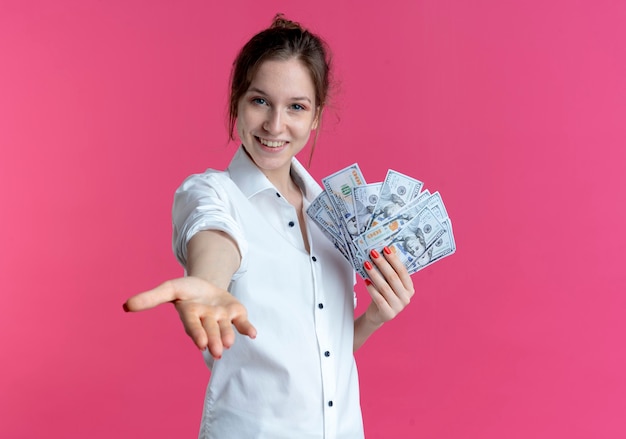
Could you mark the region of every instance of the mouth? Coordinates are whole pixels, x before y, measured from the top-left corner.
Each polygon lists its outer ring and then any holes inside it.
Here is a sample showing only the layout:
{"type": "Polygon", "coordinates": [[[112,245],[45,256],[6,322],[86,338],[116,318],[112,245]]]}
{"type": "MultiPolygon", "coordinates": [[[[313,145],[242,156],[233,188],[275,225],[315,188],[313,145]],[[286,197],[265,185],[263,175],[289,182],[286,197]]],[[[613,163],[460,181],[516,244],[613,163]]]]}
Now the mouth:
{"type": "Polygon", "coordinates": [[[282,147],[288,143],[289,142],[276,140],[275,141],[262,138],[258,137],[255,136],[256,140],[264,146],[270,148],[278,148],[282,147]]]}

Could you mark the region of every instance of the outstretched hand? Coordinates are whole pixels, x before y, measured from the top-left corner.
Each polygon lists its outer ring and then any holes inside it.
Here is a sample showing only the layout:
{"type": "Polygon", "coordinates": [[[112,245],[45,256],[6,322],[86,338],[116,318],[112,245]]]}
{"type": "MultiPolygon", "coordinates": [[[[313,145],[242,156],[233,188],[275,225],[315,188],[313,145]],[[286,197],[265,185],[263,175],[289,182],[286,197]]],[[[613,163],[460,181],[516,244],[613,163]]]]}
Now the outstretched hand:
{"type": "Polygon", "coordinates": [[[365,268],[371,280],[366,280],[367,289],[371,297],[372,301],[366,311],[365,316],[369,322],[375,325],[380,325],[396,317],[409,303],[415,291],[412,280],[406,268],[396,254],[387,247],[379,254],[376,250],[372,250],[370,255],[375,267],[369,261],[365,262],[365,268]]]}
{"type": "Polygon", "coordinates": [[[235,340],[234,326],[238,332],[251,338],[256,338],[256,328],[249,322],[246,309],[238,300],[227,291],[219,288],[200,278],[191,276],[167,281],[155,288],[129,298],[123,306],[125,311],[133,312],[147,310],[168,302],[172,302],[177,310],[186,332],[191,338],[199,349],[203,350],[207,348],[212,356],[216,359],[221,358],[224,349],[232,346],[235,340]]]}

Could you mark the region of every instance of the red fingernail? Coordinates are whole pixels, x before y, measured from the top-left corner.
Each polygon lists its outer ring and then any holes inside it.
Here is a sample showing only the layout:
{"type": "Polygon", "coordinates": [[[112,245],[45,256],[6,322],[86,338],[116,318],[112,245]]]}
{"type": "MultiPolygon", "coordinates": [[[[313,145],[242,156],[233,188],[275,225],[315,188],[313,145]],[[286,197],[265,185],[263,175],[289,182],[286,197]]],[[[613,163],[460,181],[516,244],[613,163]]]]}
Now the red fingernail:
{"type": "Polygon", "coordinates": [[[372,283],[369,279],[365,279],[365,284],[368,286],[372,285],[372,283]]]}
{"type": "Polygon", "coordinates": [[[370,262],[369,261],[365,261],[364,266],[366,270],[371,270],[373,268],[370,262]]]}
{"type": "Polygon", "coordinates": [[[125,312],[129,312],[130,311],[127,304],[125,302],[123,305],[123,309],[125,312]]]}
{"type": "Polygon", "coordinates": [[[386,245],[383,249],[384,253],[388,255],[392,254],[391,253],[391,251],[386,245]]]}
{"type": "Polygon", "coordinates": [[[372,249],[370,253],[373,258],[376,259],[379,257],[379,253],[374,249],[372,249]]]}

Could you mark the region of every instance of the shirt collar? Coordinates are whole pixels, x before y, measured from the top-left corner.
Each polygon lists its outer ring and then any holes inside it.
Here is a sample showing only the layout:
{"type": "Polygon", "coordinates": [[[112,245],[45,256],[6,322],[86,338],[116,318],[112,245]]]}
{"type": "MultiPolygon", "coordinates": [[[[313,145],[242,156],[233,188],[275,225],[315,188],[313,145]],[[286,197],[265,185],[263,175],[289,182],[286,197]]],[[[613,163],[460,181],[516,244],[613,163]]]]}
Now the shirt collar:
{"type": "MultiPolygon", "coordinates": [[[[250,198],[259,193],[265,190],[277,191],[274,186],[254,163],[241,145],[238,149],[227,169],[231,179],[239,188],[246,197],[250,198]]],[[[302,190],[305,199],[312,201],[321,191],[320,187],[297,159],[292,157],[291,170],[294,180],[302,190]]]]}

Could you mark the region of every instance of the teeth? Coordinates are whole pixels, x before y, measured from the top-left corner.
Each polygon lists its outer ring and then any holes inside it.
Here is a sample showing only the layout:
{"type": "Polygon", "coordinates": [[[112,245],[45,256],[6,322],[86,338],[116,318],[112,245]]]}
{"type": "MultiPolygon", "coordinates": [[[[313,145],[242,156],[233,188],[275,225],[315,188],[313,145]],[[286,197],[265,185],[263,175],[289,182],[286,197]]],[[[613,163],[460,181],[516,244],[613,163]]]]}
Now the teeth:
{"type": "Polygon", "coordinates": [[[264,145],[270,147],[278,147],[282,146],[287,142],[281,141],[270,141],[260,138],[259,137],[260,142],[264,145]]]}

